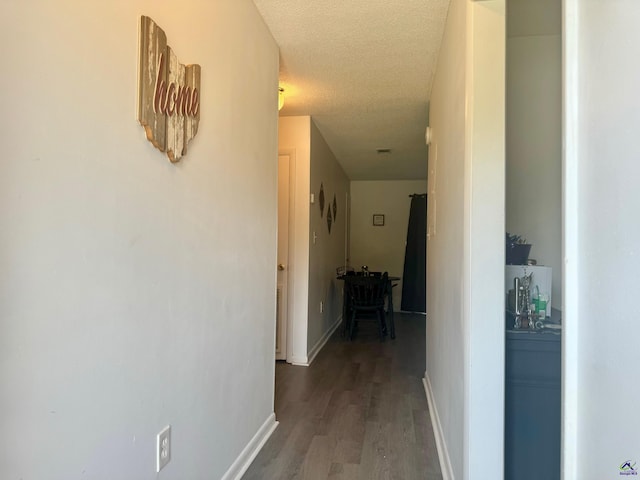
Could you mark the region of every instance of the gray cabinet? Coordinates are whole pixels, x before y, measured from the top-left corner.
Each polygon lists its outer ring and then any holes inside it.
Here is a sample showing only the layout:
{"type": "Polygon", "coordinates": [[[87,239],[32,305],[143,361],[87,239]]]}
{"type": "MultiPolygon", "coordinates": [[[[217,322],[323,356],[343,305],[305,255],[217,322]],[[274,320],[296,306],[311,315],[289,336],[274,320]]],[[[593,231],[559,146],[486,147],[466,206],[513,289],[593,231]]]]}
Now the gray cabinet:
{"type": "Polygon", "coordinates": [[[561,338],[559,334],[507,330],[506,336],[505,433],[505,480],[560,480],[561,430],[561,338]]]}

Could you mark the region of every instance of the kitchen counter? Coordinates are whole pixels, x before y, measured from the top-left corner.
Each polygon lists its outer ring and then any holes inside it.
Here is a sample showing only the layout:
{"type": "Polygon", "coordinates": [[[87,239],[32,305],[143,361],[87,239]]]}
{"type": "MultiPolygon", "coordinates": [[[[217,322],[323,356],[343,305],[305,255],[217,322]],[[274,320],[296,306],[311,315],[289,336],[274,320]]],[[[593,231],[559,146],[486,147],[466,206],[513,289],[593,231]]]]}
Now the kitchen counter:
{"type": "MultiPolygon", "coordinates": [[[[505,377],[505,480],[560,480],[561,428],[561,330],[539,330],[507,329],[506,334],[505,377]]],[[[559,324],[560,312],[553,310],[551,320],[559,324]]]]}
{"type": "Polygon", "coordinates": [[[561,312],[553,307],[551,310],[551,315],[545,318],[544,323],[547,328],[539,329],[518,329],[514,328],[514,314],[508,310],[505,316],[508,339],[510,333],[514,333],[518,334],[525,333],[535,334],[540,333],[549,333],[560,334],[561,330],[561,312]]]}

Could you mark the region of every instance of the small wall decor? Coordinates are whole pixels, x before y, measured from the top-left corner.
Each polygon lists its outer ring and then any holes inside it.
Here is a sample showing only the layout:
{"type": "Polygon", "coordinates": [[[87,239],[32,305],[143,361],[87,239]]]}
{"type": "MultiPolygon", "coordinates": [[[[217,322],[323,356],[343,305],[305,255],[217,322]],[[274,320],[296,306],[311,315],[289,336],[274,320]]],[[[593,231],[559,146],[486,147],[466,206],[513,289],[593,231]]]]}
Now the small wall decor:
{"type": "Polygon", "coordinates": [[[319,205],[321,217],[322,219],[324,212],[325,199],[323,186],[322,182],[320,186],[319,196],[318,201],[319,199],[319,205]]]}
{"type": "Polygon", "coordinates": [[[327,211],[327,221],[329,235],[331,233],[332,219],[332,212],[331,208],[328,208],[327,211]]]}
{"type": "Polygon", "coordinates": [[[373,226],[384,226],[385,224],[385,215],[383,214],[373,214],[373,226]]]}
{"type": "Polygon", "coordinates": [[[201,69],[199,65],[182,65],[168,44],[166,34],[150,17],[142,16],[140,21],[139,42],[138,95],[138,106],[137,119],[145,129],[147,139],[159,150],[166,153],[171,162],[177,162],[187,151],[188,142],[197,134],[200,116],[200,89],[201,69]]]}
{"type": "Polygon", "coordinates": [[[332,208],[333,206],[333,219],[335,222],[336,218],[337,210],[337,205],[336,196],[334,193],[332,208]]]}

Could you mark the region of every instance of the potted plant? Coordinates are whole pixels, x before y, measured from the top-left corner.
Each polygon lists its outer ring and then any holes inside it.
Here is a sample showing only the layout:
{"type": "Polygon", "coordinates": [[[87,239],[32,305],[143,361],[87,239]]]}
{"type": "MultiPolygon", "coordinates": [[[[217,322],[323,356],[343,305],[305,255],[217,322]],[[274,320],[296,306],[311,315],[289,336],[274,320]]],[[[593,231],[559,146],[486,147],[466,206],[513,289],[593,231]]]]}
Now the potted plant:
{"type": "Polygon", "coordinates": [[[506,234],[506,265],[525,265],[527,262],[532,245],[527,243],[525,238],[518,235],[513,235],[508,232],[506,234]]]}

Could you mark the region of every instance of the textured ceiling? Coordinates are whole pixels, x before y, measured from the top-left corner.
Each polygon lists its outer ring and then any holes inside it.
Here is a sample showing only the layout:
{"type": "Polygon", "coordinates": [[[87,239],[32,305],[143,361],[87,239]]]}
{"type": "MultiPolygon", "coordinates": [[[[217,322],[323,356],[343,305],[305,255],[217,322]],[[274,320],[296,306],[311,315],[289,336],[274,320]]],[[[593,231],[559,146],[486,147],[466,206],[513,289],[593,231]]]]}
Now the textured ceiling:
{"type": "Polygon", "coordinates": [[[280,115],[310,115],[351,180],[413,179],[425,179],[427,151],[424,139],[428,118],[429,95],[448,7],[448,0],[253,0],[280,47],[280,82],[285,91],[285,105],[280,115]],[[391,149],[391,153],[377,154],[379,148],[391,149]]]}

